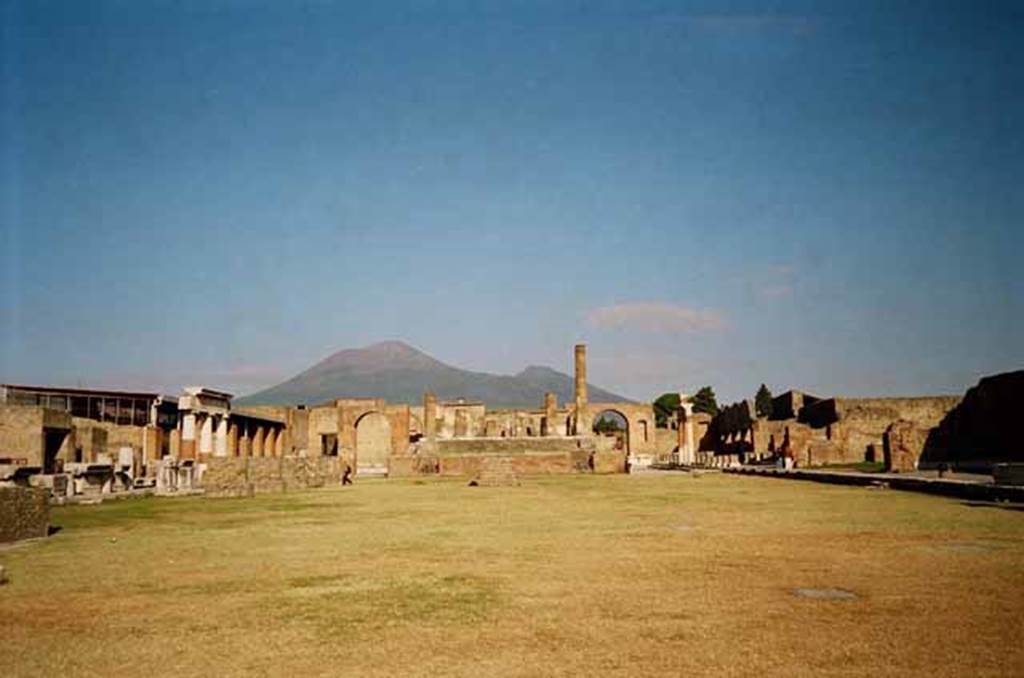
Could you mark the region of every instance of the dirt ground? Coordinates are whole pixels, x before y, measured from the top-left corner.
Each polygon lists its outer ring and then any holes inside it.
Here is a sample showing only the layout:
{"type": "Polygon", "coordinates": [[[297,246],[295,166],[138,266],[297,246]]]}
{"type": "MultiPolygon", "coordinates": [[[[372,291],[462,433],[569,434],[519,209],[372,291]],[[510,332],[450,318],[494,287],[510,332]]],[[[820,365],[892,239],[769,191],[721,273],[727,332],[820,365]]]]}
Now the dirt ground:
{"type": "Polygon", "coordinates": [[[676,475],[527,478],[519,488],[472,488],[456,482],[366,481],[347,487],[244,499],[142,499],[54,509],[55,536],[0,550],[12,581],[0,588],[0,674],[11,676],[410,676],[1003,676],[1024,676],[1024,511],[916,494],[712,474],[701,477],[676,475]]]}

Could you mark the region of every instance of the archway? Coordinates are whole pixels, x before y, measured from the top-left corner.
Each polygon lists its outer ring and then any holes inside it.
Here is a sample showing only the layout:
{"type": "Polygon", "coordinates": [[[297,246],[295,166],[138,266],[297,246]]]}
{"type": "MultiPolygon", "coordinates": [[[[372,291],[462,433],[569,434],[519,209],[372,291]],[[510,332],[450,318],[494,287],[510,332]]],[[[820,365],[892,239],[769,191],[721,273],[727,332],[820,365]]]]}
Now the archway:
{"type": "Polygon", "coordinates": [[[615,449],[628,453],[630,449],[630,441],[629,420],[623,413],[613,409],[608,409],[598,412],[593,419],[593,433],[598,435],[616,438],[615,449]]]}
{"type": "Polygon", "coordinates": [[[356,463],[357,473],[366,474],[387,474],[388,462],[392,450],[391,427],[387,417],[380,412],[369,412],[360,417],[355,423],[356,443],[356,463]]]}

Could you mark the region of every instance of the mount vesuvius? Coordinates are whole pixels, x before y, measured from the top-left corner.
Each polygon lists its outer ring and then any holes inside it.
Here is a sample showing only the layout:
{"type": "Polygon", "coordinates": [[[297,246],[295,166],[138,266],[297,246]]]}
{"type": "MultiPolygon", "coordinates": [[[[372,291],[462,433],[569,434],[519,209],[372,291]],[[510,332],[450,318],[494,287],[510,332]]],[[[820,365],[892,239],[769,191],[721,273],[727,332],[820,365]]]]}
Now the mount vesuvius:
{"type": "MultiPolygon", "coordinates": [[[[492,408],[542,408],[544,392],[554,392],[561,404],[573,400],[573,381],[571,377],[547,367],[531,366],[514,375],[508,376],[463,370],[446,364],[400,341],[386,341],[362,348],[341,350],[299,374],[271,388],[237,399],[238,405],[261,405],[316,404],[342,397],[366,397],[383,398],[392,403],[421,404],[424,390],[432,390],[442,401],[463,398],[472,401],[482,401],[492,408]]],[[[594,402],[625,401],[629,399],[589,384],[589,399],[594,402]]]]}

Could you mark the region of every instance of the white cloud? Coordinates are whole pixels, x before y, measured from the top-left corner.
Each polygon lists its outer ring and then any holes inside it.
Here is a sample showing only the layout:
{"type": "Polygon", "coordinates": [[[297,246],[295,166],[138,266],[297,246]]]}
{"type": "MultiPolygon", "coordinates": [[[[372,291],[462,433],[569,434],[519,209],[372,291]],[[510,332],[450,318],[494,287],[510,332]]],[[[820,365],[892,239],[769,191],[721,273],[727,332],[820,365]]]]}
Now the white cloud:
{"type": "Polygon", "coordinates": [[[587,315],[587,322],[596,328],[607,329],[630,328],[649,332],[668,333],[685,333],[716,330],[722,329],[725,325],[723,314],[711,309],[695,309],[666,302],[635,302],[601,307],[591,310],[587,315]]]}

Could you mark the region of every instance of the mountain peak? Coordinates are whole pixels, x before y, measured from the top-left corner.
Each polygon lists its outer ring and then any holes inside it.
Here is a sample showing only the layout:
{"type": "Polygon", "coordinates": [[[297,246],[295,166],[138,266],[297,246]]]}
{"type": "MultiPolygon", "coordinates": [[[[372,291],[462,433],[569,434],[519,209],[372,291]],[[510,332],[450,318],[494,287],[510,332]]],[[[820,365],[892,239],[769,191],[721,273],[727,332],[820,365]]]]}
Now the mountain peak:
{"type": "MultiPolygon", "coordinates": [[[[399,340],[387,340],[360,348],[340,350],[295,377],[268,389],[237,400],[237,404],[282,404],[326,402],[337,397],[367,397],[382,398],[392,403],[420,404],[424,391],[431,390],[442,400],[461,398],[483,401],[491,407],[538,407],[547,392],[554,392],[561,403],[573,398],[573,378],[547,367],[533,365],[512,376],[467,371],[446,364],[399,340]]],[[[625,398],[590,385],[591,395],[598,401],[617,401],[625,398]]]]}
{"type": "Polygon", "coordinates": [[[517,376],[527,378],[547,378],[553,376],[551,375],[562,377],[563,375],[557,371],[547,366],[531,365],[521,371],[517,376]]]}
{"type": "Polygon", "coordinates": [[[399,340],[387,340],[356,349],[346,349],[335,352],[313,368],[336,370],[341,369],[357,372],[370,372],[393,369],[422,369],[440,365],[440,363],[421,351],[399,340]]]}

